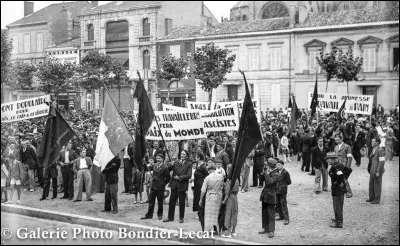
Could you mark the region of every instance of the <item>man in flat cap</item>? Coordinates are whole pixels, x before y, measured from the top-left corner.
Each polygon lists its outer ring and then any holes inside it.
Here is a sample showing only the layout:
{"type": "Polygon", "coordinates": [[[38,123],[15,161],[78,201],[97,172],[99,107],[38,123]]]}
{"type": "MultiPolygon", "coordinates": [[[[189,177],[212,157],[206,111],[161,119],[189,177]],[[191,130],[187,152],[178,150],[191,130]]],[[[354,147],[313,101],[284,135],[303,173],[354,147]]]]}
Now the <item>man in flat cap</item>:
{"type": "Polygon", "coordinates": [[[276,167],[277,163],[277,160],[270,158],[268,160],[268,165],[264,168],[264,172],[261,178],[265,183],[264,189],[261,194],[260,200],[262,203],[262,231],[259,232],[259,234],[264,234],[268,233],[268,237],[270,238],[274,237],[275,225],[275,206],[277,203],[276,196],[276,192],[278,179],[278,175],[276,167]]]}
{"type": "Polygon", "coordinates": [[[335,219],[331,219],[334,223],[329,226],[335,228],[342,228],[343,222],[343,215],[344,195],[346,192],[346,184],[345,179],[347,179],[351,173],[352,169],[347,167],[342,164],[338,162],[338,155],[334,152],[330,152],[325,156],[326,161],[331,167],[329,171],[329,175],[331,179],[332,184],[331,188],[332,192],[333,204],[335,216],[335,219]]]}

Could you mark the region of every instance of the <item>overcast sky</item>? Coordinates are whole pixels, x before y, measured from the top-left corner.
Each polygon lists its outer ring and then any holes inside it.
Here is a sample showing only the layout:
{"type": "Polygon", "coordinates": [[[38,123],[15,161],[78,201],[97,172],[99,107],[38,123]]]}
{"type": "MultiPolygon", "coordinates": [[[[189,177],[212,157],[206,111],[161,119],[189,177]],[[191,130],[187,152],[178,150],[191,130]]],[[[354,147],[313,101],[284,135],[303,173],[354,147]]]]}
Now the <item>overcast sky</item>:
{"type": "MultiPolygon", "coordinates": [[[[23,18],[23,1],[1,1],[1,28],[4,29],[9,24],[19,19],[23,18]]],[[[230,12],[230,8],[234,6],[237,1],[205,1],[205,4],[219,21],[221,20],[221,16],[229,18],[230,12]]],[[[60,3],[63,1],[34,1],[34,10],[35,12],[51,4],[56,3],[60,3]]],[[[99,1],[99,5],[102,5],[111,1],[99,1]]]]}

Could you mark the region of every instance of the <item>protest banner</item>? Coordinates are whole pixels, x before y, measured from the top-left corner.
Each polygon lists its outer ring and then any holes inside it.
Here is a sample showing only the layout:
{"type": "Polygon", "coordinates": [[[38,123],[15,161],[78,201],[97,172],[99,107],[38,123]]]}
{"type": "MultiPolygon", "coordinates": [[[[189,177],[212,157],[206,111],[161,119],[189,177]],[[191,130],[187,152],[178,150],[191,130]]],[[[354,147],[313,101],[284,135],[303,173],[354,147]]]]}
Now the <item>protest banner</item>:
{"type": "MultiPolygon", "coordinates": [[[[187,101],[187,108],[193,110],[209,110],[210,102],[199,102],[187,101]]],[[[215,103],[211,103],[211,110],[215,109],[215,103]]]]}
{"type": "Polygon", "coordinates": [[[161,135],[162,133],[165,141],[174,140],[182,140],[197,139],[206,138],[205,130],[204,130],[200,114],[198,110],[187,110],[182,112],[174,111],[155,111],[155,115],[159,124],[160,130],[154,120],[147,134],[146,139],[151,140],[162,140],[161,135]]]}
{"type": "Polygon", "coordinates": [[[166,111],[182,111],[189,110],[191,109],[175,106],[174,106],[166,104],[162,104],[163,110],[166,111]]]}
{"type": "MultiPolygon", "coordinates": [[[[215,109],[219,109],[224,107],[235,106],[239,108],[239,115],[240,117],[243,105],[243,101],[233,101],[231,102],[219,102],[215,103],[215,109]]],[[[254,99],[252,100],[254,108],[256,112],[257,119],[259,124],[261,124],[261,112],[260,103],[260,99],[254,99]]]]}
{"type": "Polygon", "coordinates": [[[49,105],[45,103],[50,101],[50,95],[43,96],[16,101],[8,103],[1,104],[1,123],[7,123],[35,118],[38,117],[47,116],[49,113],[49,105]]]}
{"type": "Polygon", "coordinates": [[[238,106],[231,106],[229,107],[223,108],[215,110],[204,112],[200,112],[201,118],[204,128],[205,132],[209,132],[230,131],[237,131],[239,127],[239,121],[238,106]]]}
{"type": "MultiPolygon", "coordinates": [[[[338,112],[346,97],[347,99],[345,109],[345,113],[355,114],[372,115],[373,99],[373,95],[348,95],[332,93],[318,93],[318,105],[317,110],[320,111],[334,112],[338,112]]],[[[313,93],[308,91],[308,107],[310,107],[312,99],[313,93]]]]}

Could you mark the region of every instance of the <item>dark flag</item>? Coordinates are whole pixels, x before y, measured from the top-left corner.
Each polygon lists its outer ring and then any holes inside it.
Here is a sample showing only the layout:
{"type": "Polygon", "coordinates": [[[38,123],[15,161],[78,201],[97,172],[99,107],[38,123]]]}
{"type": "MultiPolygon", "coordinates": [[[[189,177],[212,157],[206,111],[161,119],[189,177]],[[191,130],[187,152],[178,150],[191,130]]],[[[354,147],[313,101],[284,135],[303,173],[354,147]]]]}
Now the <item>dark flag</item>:
{"type": "Polygon", "coordinates": [[[347,99],[347,97],[346,97],[341,107],[338,112],[338,119],[341,124],[343,120],[344,119],[345,119],[344,115],[345,111],[345,106],[347,99]]]}
{"type": "Polygon", "coordinates": [[[241,116],[239,126],[237,142],[233,161],[231,177],[227,177],[232,180],[231,185],[231,190],[234,185],[236,180],[239,176],[244,162],[252,150],[262,139],[262,137],[253,104],[248,87],[245,75],[242,71],[240,71],[244,77],[245,85],[245,97],[241,116]]]}
{"type": "Polygon", "coordinates": [[[311,111],[311,117],[313,116],[316,111],[316,110],[318,106],[318,86],[317,77],[316,79],[315,86],[313,95],[312,100],[310,107],[311,111]]]}
{"type": "Polygon", "coordinates": [[[292,101],[293,103],[292,107],[290,120],[288,128],[288,132],[291,132],[295,130],[296,128],[296,124],[297,120],[301,117],[301,113],[298,108],[294,96],[292,101]]]}
{"type": "Polygon", "coordinates": [[[106,89],[104,107],[100,124],[99,129],[98,137],[96,145],[96,154],[93,161],[93,166],[91,170],[92,182],[92,194],[99,193],[101,172],[112,159],[119,154],[120,150],[121,151],[133,141],[132,137],[129,133],[124,121],[119,112],[108,91],[106,89]]]}
{"type": "Polygon", "coordinates": [[[139,81],[136,88],[134,95],[137,99],[139,104],[139,108],[137,120],[137,124],[135,140],[135,151],[134,160],[137,165],[139,170],[142,171],[142,162],[146,152],[146,142],[145,138],[148,131],[155,117],[155,115],[152,107],[141,79],[139,74],[139,81]]]}
{"type": "Polygon", "coordinates": [[[47,118],[44,135],[38,151],[38,159],[43,165],[45,173],[49,166],[58,159],[62,148],[66,143],[72,139],[75,134],[69,125],[55,108],[51,106],[50,109],[49,117],[47,118]]]}
{"type": "Polygon", "coordinates": [[[288,108],[292,108],[292,101],[290,95],[289,97],[289,103],[288,108]]]}

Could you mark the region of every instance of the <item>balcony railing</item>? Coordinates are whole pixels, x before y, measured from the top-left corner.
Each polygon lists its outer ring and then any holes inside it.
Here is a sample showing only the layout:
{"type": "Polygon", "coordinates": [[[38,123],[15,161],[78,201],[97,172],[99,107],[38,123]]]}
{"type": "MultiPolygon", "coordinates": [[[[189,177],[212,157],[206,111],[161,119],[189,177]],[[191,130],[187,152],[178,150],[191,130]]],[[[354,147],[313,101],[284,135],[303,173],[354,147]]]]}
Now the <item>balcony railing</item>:
{"type": "Polygon", "coordinates": [[[143,37],[139,37],[139,42],[150,42],[150,36],[145,36],[143,37]]]}

